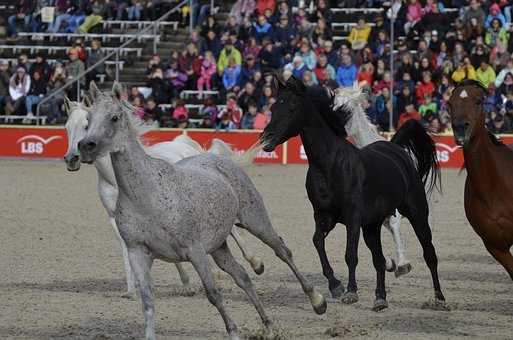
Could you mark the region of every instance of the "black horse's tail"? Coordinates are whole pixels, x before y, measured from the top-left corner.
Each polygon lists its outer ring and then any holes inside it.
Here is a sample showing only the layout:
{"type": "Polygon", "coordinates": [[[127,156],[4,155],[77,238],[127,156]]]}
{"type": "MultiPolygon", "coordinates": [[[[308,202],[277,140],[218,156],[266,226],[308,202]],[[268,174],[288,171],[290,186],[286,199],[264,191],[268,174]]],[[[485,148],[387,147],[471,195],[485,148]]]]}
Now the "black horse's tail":
{"type": "Polygon", "coordinates": [[[417,171],[426,189],[426,193],[429,195],[435,187],[441,192],[441,177],[439,165],[437,158],[435,143],[426,131],[424,127],[417,120],[411,119],[404,123],[398,131],[394,135],[391,141],[406,149],[409,154],[414,156],[414,160],[416,160],[416,165],[417,171]]]}

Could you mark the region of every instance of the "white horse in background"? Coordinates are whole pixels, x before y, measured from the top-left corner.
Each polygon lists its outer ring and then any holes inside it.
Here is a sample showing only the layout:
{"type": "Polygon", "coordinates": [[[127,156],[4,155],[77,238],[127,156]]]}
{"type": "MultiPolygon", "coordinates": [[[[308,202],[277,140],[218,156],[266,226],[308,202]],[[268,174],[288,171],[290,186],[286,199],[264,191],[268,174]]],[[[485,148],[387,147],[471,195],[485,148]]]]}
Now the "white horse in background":
{"type": "MultiPolygon", "coordinates": [[[[108,214],[110,223],[121,246],[127,283],[127,291],[122,296],[130,299],[136,291],[135,280],[132,269],[129,262],[126,244],[121,237],[114,218],[114,214],[119,192],[110,156],[105,156],[97,159],[94,163],[98,176],[98,182],[97,189],[102,203],[108,214]]],[[[71,102],[66,98],[65,104],[69,116],[65,126],[68,137],[68,149],[64,158],[68,171],[78,171],[82,162],[78,148],[78,142],[83,139],[87,132],[88,121],[87,116],[88,112],[86,104],[71,102]]],[[[185,158],[198,155],[207,152],[195,141],[183,134],[176,137],[173,141],[157,143],[144,149],[152,157],[164,160],[169,163],[175,163],[185,158]]],[[[208,153],[220,154],[236,160],[243,165],[250,162],[255,154],[249,154],[242,157],[237,157],[228,145],[220,139],[214,139],[208,153]]],[[[233,227],[231,234],[242,253],[244,258],[248,261],[257,274],[262,274],[264,270],[264,265],[262,260],[248,252],[243,240],[238,233],[237,229],[233,227]]],[[[175,263],[184,287],[184,294],[191,293],[188,275],[180,263],[175,263]]],[[[139,133],[143,134],[152,126],[142,126],[139,133]]]]}
{"type": "MultiPolygon", "coordinates": [[[[369,120],[362,106],[362,102],[366,100],[366,96],[356,84],[354,87],[339,88],[333,91],[334,101],[334,109],[345,108],[352,112],[351,118],[346,125],[346,129],[348,134],[357,148],[362,148],[374,142],[386,140],[386,138],[379,134],[376,128],[369,120]]],[[[383,224],[391,233],[393,237],[395,245],[397,257],[397,265],[395,269],[395,276],[398,277],[406,274],[410,272],[412,267],[405,255],[405,247],[400,230],[402,216],[396,210],[394,215],[391,215],[383,224]]],[[[428,201],[431,211],[431,201],[428,197],[428,201]]],[[[387,268],[391,267],[387,262],[387,268]]],[[[416,159],[412,160],[416,163],[416,159]]]]}

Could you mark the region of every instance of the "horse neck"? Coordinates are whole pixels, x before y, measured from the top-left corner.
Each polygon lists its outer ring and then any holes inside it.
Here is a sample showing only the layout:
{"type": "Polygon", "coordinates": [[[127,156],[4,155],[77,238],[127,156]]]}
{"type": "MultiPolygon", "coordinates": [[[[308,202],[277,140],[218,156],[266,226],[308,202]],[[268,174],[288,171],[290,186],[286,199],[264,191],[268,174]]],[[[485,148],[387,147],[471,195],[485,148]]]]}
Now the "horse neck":
{"type": "Polygon", "coordinates": [[[488,192],[490,187],[488,183],[489,179],[495,177],[497,173],[497,169],[500,165],[494,157],[495,152],[492,151],[495,147],[489,136],[488,132],[483,123],[480,123],[474,130],[474,132],[470,140],[463,148],[464,158],[468,176],[472,180],[473,185],[482,186],[484,187],[479,191],[488,192]]]}
{"type": "Polygon", "coordinates": [[[109,156],[105,156],[97,159],[94,163],[94,165],[97,171],[99,177],[107,182],[111,185],[115,187],[117,187],[116,179],[115,176],[112,164],[110,154],[109,156]]]}
{"type": "MultiPolygon", "coordinates": [[[[147,193],[147,190],[155,187],[152,177],[153,172],[150,167],[151,158],[147,155],[142,146],[138,141],[136,136],[128,135],[125,140],[124,147],[120,150],[111,153],[111,160],[120,194],[123,193],[132,200],[143,200],[147,193]]],[[[169,164],[170,168],[173,165],[169,164]]]]}
{"type": "Polygon", "coordinates": [[[304,105],[305,109],[306,122],[300,134],[301,139],[310,164],[321,168],[325,173],[329,172],[332,167],[333,163],[336,159],[337,150],[340,148],[346,149],[349,153],[350,146],[349,142],[336,135],[328,125],[328,123],[321,117],[319,112],[314,108],[308,109],[308,107],[304,105]]]}

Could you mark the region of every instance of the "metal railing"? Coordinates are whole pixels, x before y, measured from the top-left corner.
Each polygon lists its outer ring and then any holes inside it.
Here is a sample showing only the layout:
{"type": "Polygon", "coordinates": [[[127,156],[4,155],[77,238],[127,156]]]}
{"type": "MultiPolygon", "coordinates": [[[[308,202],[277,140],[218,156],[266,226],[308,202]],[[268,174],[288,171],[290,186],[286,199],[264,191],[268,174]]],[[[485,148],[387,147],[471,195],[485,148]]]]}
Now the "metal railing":
{"type": "MultiPolygon", "coordinates": [[[[80,83],[83,78],[92,71],[104,63],[113,56],[115,55],[116,63],[115,81],[119,81],[119,55],[121,50],[139,38],[135,35],[134,37],[126,41],[115,50],[109,53],[100,60],[82,72],[76,77],[70,80],[60,88],[46,97],[40,102],[37,104],[36,117],[40,117],[40,110],[41,106],[63,92],[75,83],[77,83],[77,100],[80,101],[80,83]]],[[[192,0],[183,0],[174,7],[159,18],[151,25],[146,27],[137,33],[137,35],[147,34],[151,29],[156,36],[160,25],[159,24],[172,14],[177,11],[183,6],[187,4],[191,5],[192,0]]],[[[157,50],[157,40],[154,38],[153,45],[153,50],[155,54],[157,50]]],[[[191,30],[192,28],[192,12],[191,14],[191,30]]],[[[39,126],[39,119],[37,119],[37,123],[39,126]]]]}

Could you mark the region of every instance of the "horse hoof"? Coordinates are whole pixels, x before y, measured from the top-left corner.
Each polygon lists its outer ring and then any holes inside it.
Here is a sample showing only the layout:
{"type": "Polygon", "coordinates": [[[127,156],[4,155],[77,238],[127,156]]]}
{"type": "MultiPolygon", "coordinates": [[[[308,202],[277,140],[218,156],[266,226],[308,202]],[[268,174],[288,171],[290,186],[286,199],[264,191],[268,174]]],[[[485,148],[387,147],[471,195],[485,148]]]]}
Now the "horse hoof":
{"type": "Polygon", "coordinates": [[[395,277],[397,278],[404,275],[408,274],[412,269],[412,265],[410,263],[406,263],[406,264],[400,266],[399,265],[395,271],[395,277]]]}
{"type": "Polygon", "coordinates": [[[121,295],[121,299],[122,298],[130,300],[135,300],[137,296],[137,295],[136,291],[127,291],[121,295]]]}
{"type": "Polygon", "coordinates": [[[374,305],[371,311],[378,312],[384,309],[388,308],[388,302],[384,299],[383,299],[380,298],[375,300],[374,305]]]}
{"type": "Polygon", "coordinates": [[[395,261],[393,259],[389,258],[387,258],[386,263],[386,271],[391,272],[395,272],[397,270],[397,266],[395,261]]]}
{"type": "Polygon", "coordinates": [[[191,286],[189,285],[185,285],[176,290],[176,294],[177,296],[188,297],[194,296],[196,293],[195,289],[191,286]]]}
{"type": "Polygon", "coordinates": [[[233,332],[229,334],[229,339],[232,340],[240,340],[240,338],[236,332],[233,332]]]}
{"type": "Polygon", "coordinates": [[[264,265],[263,261],[258,257],[255,256],[251,258],[250,263],[254,271],[257,275],[261,275],[263,273],[265,268],[264,265]]]}
{"type": "Polygon", "coordinates": [[[335,287],[335,288],[330,290],[332,298],[340,298],[344,292],[344,288],[340,283],[339,286],[335,287]]]}
{"type": "Polygon", "coordinates": [[[423,304],[421,308],[424,309],[428,309],[438,311],[448,311],[452,310],[450,308],[444,300],[434,299],[435,300],[431,300],[423,304]]]}
{"type": "Polygon", "coordinates": [[[358,302],[358,294],[355,292],[351,292],[347,291],[349,292],[344,293],[342,297],[341,301],[346,304],[352,304],[358,302]]]}
{"type": "Polygon", "coordinates": [[[325,299],[322,294],[315,292],[314,292],[311,299],[311,303],[315,313],[320,315],[325,313],[327,309],[327,303],[325,299]]]}

